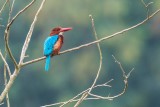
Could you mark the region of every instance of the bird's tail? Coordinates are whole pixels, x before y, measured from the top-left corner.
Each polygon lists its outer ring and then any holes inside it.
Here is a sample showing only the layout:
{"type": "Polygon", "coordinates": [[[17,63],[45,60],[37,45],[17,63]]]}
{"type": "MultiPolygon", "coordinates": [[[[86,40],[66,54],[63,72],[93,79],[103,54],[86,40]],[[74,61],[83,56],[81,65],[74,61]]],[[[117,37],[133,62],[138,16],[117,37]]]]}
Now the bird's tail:
{"type": "Polygon", "coordinates": [[[45,70],[46,71],[50,70],[49,69],[50,62],[51,56],[50,55],[46,57],[45,70]]]}

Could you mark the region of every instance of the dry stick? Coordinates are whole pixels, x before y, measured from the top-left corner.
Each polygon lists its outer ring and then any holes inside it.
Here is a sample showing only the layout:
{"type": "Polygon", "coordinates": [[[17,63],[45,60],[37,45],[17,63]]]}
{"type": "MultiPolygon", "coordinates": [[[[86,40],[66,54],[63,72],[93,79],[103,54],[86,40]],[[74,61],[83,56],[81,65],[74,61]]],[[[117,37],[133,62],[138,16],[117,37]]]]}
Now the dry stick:
{"type": "MultiPolygon", "coordinates": [[[[48,107],[58,105],[62,105],[59,107],[62,107],[67,104],[71,102],[75,102],[75,99],[81,95],[85,93],[89,90],[91,89],[89,88],[81,92],[71,99],[67,101],[63,102],[56,103],[48,105],[42,106],[40,107],[48,107]]],[[[112,79],[103,84],[96,85],[92,88],[105,87],[112,87],[109,85],[108,84],[112,81],[114,80],[112,79]]],[[[76,101],[78,101],[77,99],[76,101]]]]}
{"type": "Polygon", "coordinates": [[[18,68],[15,68],[14,72],[11,76],[8,82],[0,96],[0,103],[1,103],[9,91],[12,85],[18,74],[17,72],[21,69],[18,68]]]}
{"type": "MultiPolygon", "coordinates": [[[[108,100],[112,100],[124,94],[125,93],[128,86],[128,80],[129,76],[134,69],[133,69],[126,75],[124,70],[120,62],[113,56],[113,57],[115,61],[119,66],[122,72],[124,79],[124,83],[125,85],[123,91],[118,94],[114,96],[109,97],[111,96],[109,96],[105,97],[93,94],[90,93],[88,94],[93,97],[90,98],[86,98],[83,100],[101,100],[99,99],[108,100]]],[[[73,99],[69,100],[69,102],[68,101],[66,102],[61,102],[53,104],[42,106],[40,107],[48,107],[58,105],[64,104],[71,102],[76,102],[81,100],[81,98],[77,99],[75,99],[75,96],[73,99]]],[[[81,94],[85,95],[82,93],[86,93],[90,88],[82,92],[76,96],[77,97],[81,94]]],[[[95,87],[94,85],[94,88],[98,87],[98,85],[96,85],[95,87]]],[[[99,85],[99,87],[100,86],[102,85],[99,85]]]]}
{"type": "MultiPolygon", "coordinates": [[[[8,22],[9,23],[11,19],[11,15],[12,13],[15,0],[13,0],[12,5],[10,5],[10,0],[8,0],[9,6],[9,11],[10,9],[9,13],[8,22]]],[[[6,71],[6,66],[4,66],[4,75],[5,87],[7,85],[7,81],[9,80],[7,80],[6,71]]],[[[10,102],[8,93],[7,92],[6,97],[7,107],[10,107],[10,102]]],[[[5,60],[7,57],[7,50],[5,46],[5,60]]],[[[8,37],[9,39],[10,32],[9,30],[8,33],[8,37]]]]}
{"type": "MultiPolygon", "coordinates": [[[[83,94],[90,90],[90,88],[87,89],[81,92],[77,95],[71,99],[65,102],[61,103],[58,104],[63,104],[59,107],[62,107],[67,104],[71,102],[78,97],[83,94]]],[[[108,86],[106,87],[111,87],[111,86],[107,84],[109,83],[114,80],[112,79],[107,82],[106,83],[94,86],[93,88],[101,87],[106,86],[104,87],[108,86]]],[[[51,104],[52,105],[41,106],[43,107],[47,107],[53,105],[51,104]]],[[[56,105],[58,103],[53,104],[56,105]]]]}
{"type": "MultiPolygon", "coordinates": [[[[6,72],[8,71],[9,77],[11,76],[11,72],[9,66],[6,61],[1,52],[0,50],[0,55],[4,63],[4,79],[5,83],[4,84],[6,87],[7,83],[7,79],[6,72]],[[7,71],[6,70],[7,68],[7,71]]],[[[7,92],[6,97],[7,107],[10,107],[9,96],[7,92]]],[[[6,55],[5,56],[6,58],[6,55]]]]}
{"type": "MultiPolygon", "coordinates": [[[[14,72],[11,76],[11,78],[10,78],[8,83],[3,91],[0,96],[0,103],[1,103],[8,92],[13,84],[14,80],[15,80],[19,73],[20,67],[16,68],[15,68],[14,72]]],[[[43,0],[40,7],[39,8],[37,12],[41,12],[39,11],[42,10],[43,5],[46,0],[43,0]]],[[[34,21],[37,21],[35,20],[32,22],[35,23],[34,21]]],[[[36,0],[34,0],[31,2],[34,3],[32,2],[36,0]]],[[[11,22],[9,23],[12,23],[12,19],[11,22]]],[[[14,17],[13,20],[15,20],[14,17]]],[[[27,6],[27,8],[28,8],[28,7],[27,6]]],[[[36,12],[36,14],[37,14],[37,13],[36,12]]],[[[36,17],[37,17],[37,16],[36,15],[36,17]]]]}
{"type": "MultiPolygon", "coordinates": [[[[81,98],[75,105],[74,107],[78,107],[81,102],[85,99],[92,90],[96,83],[100,74],[101,69],[102,65],[102,54],[99,42],[98,41],[97,45],[100,57],[100,59],[98,71],[95,79],[91,87],[88,92],[84,93],[81,98]]],[[[98,39],[95,27],[94,23],[94,19],[93,19],[92,15],[89,15],[89,16],[91,20],[92,27],[94,35],[96,40],[98,40],[98,39]]]]}
{"type": "Polygon", "coordinates": [[[16,18],[30,7],[36,0],[32,0],[31,2],[22,9],[11,19],[10,23],[8,23],[9,28],[13,22],[14,22],[16,18]]]}
{"type": "Polygon", "coordinates": [[[9,0],[6,0],[2,7],[0,11],[0,17],[1,15],[1,14],[8,1],[9,0]]]}
{"type": "MultiPolygon", "coordinates": [[[[99,99],[108,100],[112,100],[124,94],[125,93],[128,86],[128,80],[129,76],[134,69],[133,69],[126,75],[124,70],[120,62],[113,56],[115,61],[119,66],[122,72],[124,79],[124,84],[125,84],[124,88],[122,92],[114,96],[109,97],[111,96],[109,96],[105,97],[93,94],[90,93],[88,94],[94,98],[86,98],[83,100],[89,100],[93,99],[91,100],[95,99],[99,99]]],[[[76,101],[82,100],[80,99],[82,98],[74,100],[73,101],[73,102],[76,101]]]]}
{"type": "MultiPolygon", "coordinates": [[[[108,36],[106,36],[98,40],[85,44],[78,46],[74,48],[68,49],[64,51],[60,52],[60,54],[65,54],[65,53],[77,50],[81,49],[81,48],[89,46],[95,44],[104,40],[106,40],[119,35],[120,34],[122,34],[126,32],[139,26],[143,24],[155,15],[159,12],[160,12],[160,9],[159,9],[156,11],[147,18],[145,19],[141,22],[133,26],[120,31],[108,36]]],[[[37,62],[45,59],[46,58],[44,55],[43,57],[35,59],[30,61],[25,62],[20,66],[23,66],[37,62]]]]}
{"type": "Polygon", "coordinates": [[[11,16],[13,9],[15,1],[16,0],[13,0],[12,5],[11,5],[9,14],[8,23],[10,22],[11,18],[11,16]]]}
{"type": "Polygon", "coordinates": [[[144,1],[145,0],[141,0],[142,4],[146,7],[144,8],[148,8],[149,5],[153,4],[153,2],[149,2],[147,5],[144,1]]]}
{"type": "Polygon", "coordinates": [[[13,56],[8,43],[9,34],[10,28],[12,24],[18,16],[30,7],[35,1],[36,0],[34,0],[31,2],[25,7],[21,10],[13,17],[11,21],[10,21],[11,15],[12,10],[14,3],[15,0],[14,0],[12,4],[11,10],[10,10],[8,22],[9,20],[10,22],[9,21],[7,25],[4,36],[5,41],[5,45],[6,49],[9,54],[9,55],[13,62],[15,66],[15,70],[16,72],[14,72],[14,73],[10,79],[4,90],[1,94],[0,98],[0,102],[2,102],[2,101],[6,95],[7,103],[7,105],[10,106],[9,101],[8,92],[13,83],[16,78],[18,74],[17,72],[20,71],[19,70],[18,65],[14,57],[15,56],[13,56]]]}
{"type": "Polygon", "coordinates": [[[9,66],[6,61],[1,52],[0,50],[0,55],[7,69],[9,76],[11,76],[11,72],[9,66]]]}
{"type": "Polygon", "coordinates": [[[25,54],[28,48],[28,46],[30,42],[31,37],[33,32],[34,27],[37,20],[39,14],[46,0],[43,0],[38,11],[37,12],[33,21],[30,28],[28,33],[24,44],[21,52],[21,55],[19,63],[21,65],[22,64],[25,57],[25,54]]]}
{"type": "MultiPolygon", "coordinates": [[[[4,83],[5,87],[7,85],[7,81],[6,70],[6,66],[4,66],[4,77],[5,85],[4,83]]],[[[7,92],[6,97],[7,107],[11,107],[10,106],[9,96],[7,92]]]]}
{"type": "MultiPolygon", "coordinates": [[[[7,84],[7,70],[10,78],[11,75],[11,71],[10,73],[7,69],[7,67],[4,63],[4,83],[5,81],[4,85],[6,86],[7,84]]],[[[7,107],[11,107],[10,106],[9,96],[7,92],[6,97],[7,107]]],[[[5,47],[5,58],[4,58],[5,60],[7,56],[7,52],[5,47]]],[[[9,66],[8,67],[9,69],[9,66]]]]}
{"type": "Polygon", "coordinates": [[[149,17],[149,7],[148,9],[149,5],[153,4],[153,2],[149,2],[147,5],[144,1],[145,0],[141,0],[142,3],[146,9],[147,13],[147,17],[149,17]]]}
{"type": "Polygon", "coordinates": [[[12,24],[18,16],[30,7],[35,1],[36,0],[34,0],[31,2],[25,7],[17,13],[7,25],[7,28],[6,26],[4,37],[5,41],[5,45],[8,53],[9,53],[9,57],[10,57],[14,64],[16,69],[18,68],[18,65],[13,55],[9,46],[8,40],[9,36],[9,31],[12,24]]]}
{"type": "MultiPolygon", "coordinates": [[[[41,106],[42,107],[49,107],[59,105],[64,103],[66,102],[60,102],[58,103],[57,103],[49,105],[41,106]]],[[[96,98],[90,97],[92,98],[86,98],[84,99],[85,101],[90,100],[100,100],[102,98],[96,98]]],[[[107,97],[102,97],[104,101],[105,100],[111,100],[107,97]]],[[[80,100],[81,99],[76,99],[72,100],[72,102],[76,102],[80,100]]]]}
{"type": "Polygon", "coordinates": [[[126,73],[121,64],[113,55],[112,56],[117,64],[118,64],[123,74],[125,87],[124,88],[122,92],[114,96],[110,97],[107,98],[113,99],[118,97],[122,95],[126,92],[128,85],[128,79],[131,73],[134,69],[133,67],[132,71],[131,69],[127,75],[126,74],[126,73]]]}

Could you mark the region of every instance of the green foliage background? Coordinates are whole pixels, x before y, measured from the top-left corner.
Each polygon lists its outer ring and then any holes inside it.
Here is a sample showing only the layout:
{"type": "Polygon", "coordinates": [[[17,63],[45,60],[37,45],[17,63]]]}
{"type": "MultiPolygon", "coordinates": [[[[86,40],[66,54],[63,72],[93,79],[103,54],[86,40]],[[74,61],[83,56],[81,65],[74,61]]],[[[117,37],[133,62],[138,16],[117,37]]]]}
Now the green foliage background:
{"type": "MultiPolygon", "coordinates": [[[[113,60],[112,55],[114,55],[122,64],[126,71],[130,71],[134,67],[134,71],[129,79],[129,86],[127,92],[122,96],[112,101],[86,101],[81,104],[81,107],[156,107],[160,106],[159,98],[160,100],[160,65],[160,14],[157,15],[145,24],[122,35],[102,42],[100,44],[102,48],[103,58],[103,65],[100,77],[98,83],[103,83],[113,78],[114,80],[111,84],[113,88],[101,88],[93,91],[102,95],[114,95],[120,92],[123,88],[123,80],[121,72],[118,66],[113,60]]],[[[31,42],[27,51],[28,58],[24,59],[26,61],[43,56],[43,43],[52,28],[57,26],[68,27],[73,27],[72,31],[65,33],[65,38],[62,50],[78,46],[82,44],[90,42],[94,40],[91,26],[91,22],[89,18],[89,14],[92,14],[94,19],[97,32],[99,38],[109,35],[138,23],[146,18],[146,10],[140,0],[47,0],[47,1],[36,23],[31,42]]],[[[19,76],[16,80],[9,94],[12,107],[38,107],[42,105],[54,103],[67,100],[91,86],[97,72],[99,64],[99,54],[96,45],[88,47],[52,58],[50,70],[49,72],[44,72],[44,67],[45,61],[40,61],[40,62],[25,66],[21,71],[19,76]]],[[[17,18],[11,28],[9,43],[12,51],[18,62],[21,50],[27,33],[37,10],[40,4],[41,0],[37,0],[33,6],[17,18]]],[[[21,1],[23,0],[16,0],[12,16],[13,16],[21,9],[32,0],[21,1]]],[[[0,24],[6,25],[9,10],[7,6],[1,16],[0,24]]],[[[4,87],[3,74],[3,64],[1,59],[0,62],[0,93],[4,87]]],[[[0,27],[0,48],[4,54],[4,28],[0,27]]],[[[155,3],[150,6],[150,13],[153,12],[160,7],[160,3],[159,0],[151,0],[155,3]]],[[[13,72],[14,66],[8,57],[7,59],[13,72]]],[[[0,6],[1,7],[5,0],[0,0],[0,6]]],[[[146,0],[144,2],[150,2],[152,1],[146,0]]]]}

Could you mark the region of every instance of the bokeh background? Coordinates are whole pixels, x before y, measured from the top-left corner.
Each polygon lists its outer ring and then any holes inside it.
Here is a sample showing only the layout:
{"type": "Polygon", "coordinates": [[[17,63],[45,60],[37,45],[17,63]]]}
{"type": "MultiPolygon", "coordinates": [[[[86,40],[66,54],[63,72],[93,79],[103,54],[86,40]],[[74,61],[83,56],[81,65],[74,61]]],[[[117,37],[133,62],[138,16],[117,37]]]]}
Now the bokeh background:
{"type": "MultiPolygon", "coordinates": [[[[120,61],[127,72],[129,72],[132,68],[136,68],[129,79],[129,86],[127,92],[122,96],[111,101],[98,100],[96,101],[84,101],[81,105],[81,107],[159,107],[160,105],[160,65],[160,13],[146,23],[123,34],[100,43],[103,55],[103,64],[99,80],[98,80],[97,84],[103,83],[113,78],[115,80],[109,84],[111,84],[113,88],[101,88],[94,90],[94,93],[102,95],[115,95],[122,91],[124,85],[122,74],[118,65],[114,61],[112,54],[120,61]]],[[[101,38],[136,24],[146,18],[146,9],[140,0],[47,0],[45,5],[38,18],[29,47],[26,54],[30,56],[24,60],[27,61],[43,56],[43,43],[45,39],[49,34],[51,29],[56,26],[69,27],[73,27],[73,30],[66,33],[64,43],[62,50],[64,50],[84,44],[95,40],[92,32],[91,23],[89,18],[89,14],[92,14],[95,21],[96,30],[98,34],[98,38],[101,38]]],[[[44,67],[45,61],[42,61],[26,66],[21,70],[19,75],[9,93],[10,101],[12,107],[38,107],[44,105],[68,100],[82,91],[90,87],[96,75],[99,64],[99,54],[96,45],[93,45],[88,47],[58,56],[52,58],[50,70],[49,72],[44,72],[44,67]]],[[[21,50],[26,36],[35,14],[42,0],[37,0],[35,4],[17,18],[11,28],[9,43],[14,56],[18,62],[21,50]]],[[[16,0],[13,10],[12,17],[21,9],[32,0],[16,0]]],[[[155,3],[149,6],[150,12],[153,12],[160,7],[160,3],[159,0],[145,0],[145,2],[153,2],[155,3]]],[[[0,23],[1,24],[6,26],[9,11],[7,6],[0,17],[1,18],[0,23]]],[[[0,91],[1,93],[4,87],[3,72],[3,63],[0,59],[0,91]]],[[[0,48],[4,55],[4,27],[0,27],[0,48]]],[[[7,60],[10,65],[12,71],[14,70],[14,66],[8,57],[7,60]]],[[[0,0],[0,6],[1,7],[5,0],[0,0]]],[[[73,105],[66,105],[69,107],[73,105]]]]}

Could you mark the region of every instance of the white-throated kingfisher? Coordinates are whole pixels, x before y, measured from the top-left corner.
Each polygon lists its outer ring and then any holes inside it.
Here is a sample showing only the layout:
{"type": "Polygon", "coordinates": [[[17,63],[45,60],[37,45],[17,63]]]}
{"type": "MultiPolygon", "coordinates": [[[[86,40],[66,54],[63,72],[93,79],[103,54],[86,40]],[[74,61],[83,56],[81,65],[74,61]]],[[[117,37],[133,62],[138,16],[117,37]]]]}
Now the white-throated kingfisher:
{"type": "Polygon", "coordinates": [[[44,46],[44,55],[46,56],[45,71],[48,71],[49,69],[50,62],[51,56],[59,54],[59,52],[62,46],[63,42],[63,32],[64,32],[68,31],[72,29],[71,27],[65,28],[60,27],[56,27],[55,29],[54,27],[50,33],[50,36],[45,39],[44,46]]]}

